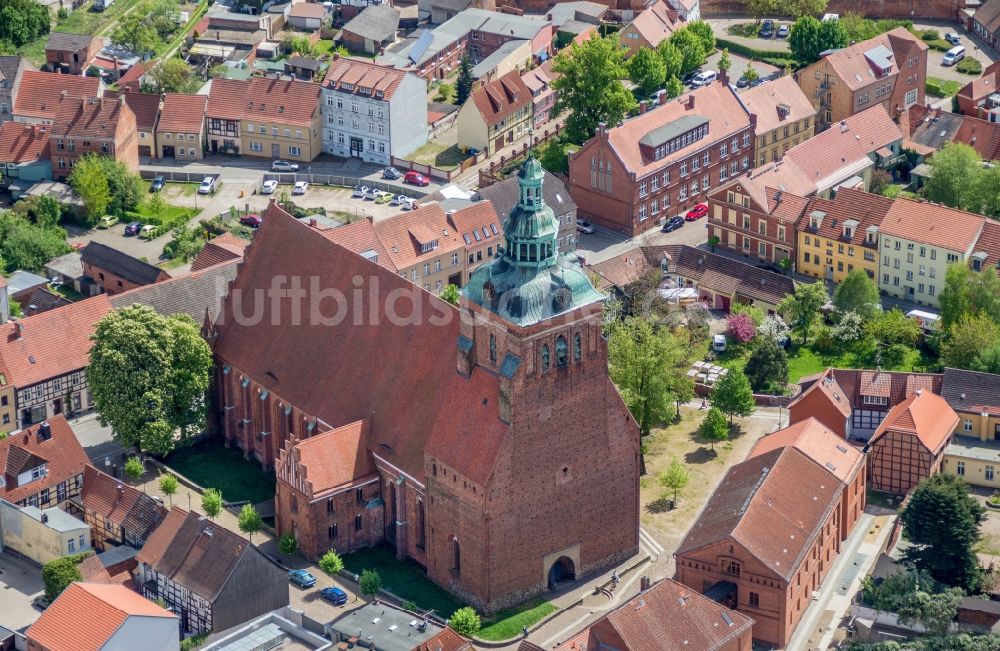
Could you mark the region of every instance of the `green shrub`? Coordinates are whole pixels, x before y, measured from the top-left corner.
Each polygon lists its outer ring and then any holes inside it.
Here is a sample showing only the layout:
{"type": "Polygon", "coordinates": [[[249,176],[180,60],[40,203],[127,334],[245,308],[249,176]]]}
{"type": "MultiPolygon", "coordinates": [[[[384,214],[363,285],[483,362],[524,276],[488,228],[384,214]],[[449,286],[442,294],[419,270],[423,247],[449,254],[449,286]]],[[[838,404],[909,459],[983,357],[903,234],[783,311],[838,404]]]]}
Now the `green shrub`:
{"type": "Polygon", "coordinates": [[[45,589],[45,598],[50,602],[54,601],[72,582],[84,579],[77,565],[85,559],[95,553],[91,550],[55,559],[45,564],[42,569],[42,576],[45,589]]]}
{"type": "Polygon", "coordinates": [[[817,353],[824,354],[832,354],[837,352],[839,347],[837,340],[832,335],[831,327],[826,326],[822,326],[814,335],[812,343],[812,347],[817,353]]]}
{"type": "Polygon", "coordinates": [[[737,54],[757,60],[764,60],[765,58],[780,59],[790,61],[794,60],[789,50],[766,50],[754,48],[743,44],[721,38],[716,38],[717,48],[721,49],[725,48],[729,49],[730,54],[737,54]]]}
{"type": "Polygon", "coordinates": [[[755,23],[749,22],[747,23],[739,23],[731,25],[726,30],[729,35],[740,37],[749,38],[755,37],[757,33],[757,26],[755,23]]]}
{"type": "Polygon", "coordinates": [[[931,49],[942,52],[946,52],[954,46],[949,42],[940,38],[935,40],[927,41],[927,44],[931,49]]]}
{"type": "Polygon", "coordinates": [[[956,69],[961,73],[972,75],[981,75],[983,68],[981,62],[977,59],[968,57],[963,59],[957,64],[956,69]]]}
{"type": "Polygon", "coordinates": [[[933,29],[924,29],[919,32],[919,35],[922,40],[927,42],[941,39],[939,32],[933,29]]]}

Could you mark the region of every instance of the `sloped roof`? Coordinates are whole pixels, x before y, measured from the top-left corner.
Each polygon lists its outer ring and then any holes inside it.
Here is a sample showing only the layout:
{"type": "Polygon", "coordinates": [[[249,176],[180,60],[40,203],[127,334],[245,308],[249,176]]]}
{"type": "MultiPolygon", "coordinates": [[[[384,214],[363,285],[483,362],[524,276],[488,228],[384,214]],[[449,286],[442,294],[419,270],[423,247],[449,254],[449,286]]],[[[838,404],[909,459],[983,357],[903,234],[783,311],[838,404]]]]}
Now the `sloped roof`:
{"type": "MultiPolygon", "coordinates": [[[[360,94],[362,88],[371,89],[376,93],[381,92],[384,99],[388,101],[408,73],[388,66],[378,65],[372,62],[337,56],[330,66],[323,81],[323,86],[345,93],[360,94]],[[348,84],[353,87],[349,91],[343,84],[348,84]]],[[[371,9],[382,5],[376,5],[364,11],[359,16],[371,9]]]]}
{"type": "Polygon", "coordinates": [[[934,454],[946,444],[960,419],[943,397],[929,391],[918,391],[910,396],[890,410],[871,438],[872,446],[889,431],[903,432],[915,434],[922,444],[934,454]]]}
{"type": "Polygon", "coordinates": [[[83,486],[81,492],[81,499],[85,507],[93,510],[105,518],[120,524],[142,493],[128,484],[100,471],[89,464],[84,467],[83,486]]]}
{"type": "Polygon", "coordinates": [[[796,224],[803,214],[809,202],[808,198],[816,191],[816,187],[795,164],[783,159],[754,169],[735,179],[730,183],[713,191],[712,196],[725,200],[726,194],[731,189],[747,194],[760,209],[767,214],[796,224]]]}
{"type": "Polygon", "coordinates": [[[63,415],[56,415],[48,420],[51,436],[44,440],[39,440],[37,433],[42,424],[38,424],[23,430],[0,441],[0,471],[7,475],[7,485],[0,490],[0,497],[15,503],[48,487],[52,488],[82,472],[89,460],[75,435],[63,415]],[[40,461],[47,462],[47,473],[45,477],[17,487],[14,473],[38,466],[40,461]]]}
{"type": "Polygon", "coordinates": [[[729,84],[718,82],[694,90],[664,104],[658,105],[635,117],[627,119],[621,126],[610,128],[608,132],[609,143],[627,169],[639,176],[661,168],[669,161],[688,157],[695,151],[704,148],[708,142],[720,141],[750,126],[750,114],[729,84]],[[709,135],[659,160],[645,157],[638,143],[647,133],[676,121],[685,116],[698,116],[708,120],[709,135]]]}
{"type": "Polygon", "coordinates": [[[221,308],[223,298],[231,281],[236,277],[238,260],[233,259],[219,264],[193,271],[187,275],[136,288],[110,297],[111,305],[116,309],[130,305],[138,304],[147,305],[162,315],[187,314],[200,324],[207,313],[210,320],[214,322],[221,308]]]}
{"type": "Polygon", "coordinates": [[[323,4],[306,2],[293,4],[289,12],[289,17],[313,18],[320,19],[326,17],[329,12],[323,4]]]}
{"type": "Polygon", "coordinates": [[[794,281],[789,277],[756,267],[728,257],[715,254],[687,245],[668,245],[641,248],[651,263],[659,265],[664,253],[669,257],[669,271],[693,280],[717,290],[729,289],[749,298],[771,304],[777,304],[785,296],[794,292],[794,281]]]}
{"type": "Polygon", "coordinates": [[[842,484],[831,476],[829,471],[815,462],[797,448],[788,446],[753,457],[730,468],[708,501],[704,509],[674,554],[681,556],[713,544],[727,541],[738,544],[775,575],[787,581],[793,577],[840,496],[842,484]]]}
{"type": "Polygon", "coordinates": [[[925,155],[931,155],[936,151],[942,149],[948,142],[961,142],[973,147],[984,161],[992,161],[1000,159],[1000,124],[977,118],[935,109],[924,105],[915,104],[906,112],[902,114],[900,123],[908,140],[906,145],[925,155]]]}
{"type": "Polygon", "coordinates": [[[994,33],[1000,30],[1000,0],[985,0],[978,8],[973,15],[973,19],[985,27],[989,32],[994,33]]]}
{"type": "Polygon", "coordinates": [[[881,72],[875,70],[872,60],[880,62],[885,58],[892,67],[891,73],[898,73],[902,64],[914,47],[924,53],[929,47],[904,27],[897,27],[890,31],[841,49],[831,51],[824,55],[826,59],[850,89],[855,90],[873,83],[880,78],[881,72]]]}
{"type": "Polygon", "coordinates": [[[981,412],[1000,413],[1000,375],[979,372],[946,367],[944,371],[944,378],[942,382],[941,395],[953,409],[971,412],[981,412]]]}
{"type": "Polygon", "coordinates": [[[256,120],[307,127],[311,126],[314,117],[319,110],[321,86],[310,82],[259,77],[254,77],[247,80],[213,79],[206,110],[206,117],[234,120],[256,120]]]}
{"type": "Polygon", "coordinates": [[[311,486],[310,497],[315,498],[324,492],[349,483],[357,479],[372,475],[376,470],[366,446],[369,427],[367,421],[358,421],[305,439],[293,446],[297,450],[299,465],[304,469],[305,480],[311,486]]]}
{"type": "Polygon", "coordinates": [[[49,135],[47,130],[36,125],[9,121],[0,126],[0,161],[15,163],[28,163],[49,157],[49,135]]]}
{"type": "Polygon", "coordinates": [[[121,101],[99,97],[77,98],[68,97],[59,101],[51,129],[51,137],[67,137],[80,138],[91,137],[97,139],[114,139],[122,116],[131,113],[131,109],[121,101]]]}
{"type": "Polygon", "coordinates": [[[633,249],[592,265],[588,265],[589,269],[600,276],[605,281],[600,284],[600,290],[612,286],[623,289],[642,278],[646,273],[655,268],[647,259],[640,249],[633,249]]]}
{"type": "Polygon", "coordinates": [[[22,311],[24,315],[32,315],[66,306],[73,303],[60,294],[46,287],[37,287],[29,296],[27,300],[22,303],[22,311]]]}
{"type": "Polygon", "coordinates": [[[205,112],[208,99],[205,95],[192,95],[171,93],[163,95],[163,103],[157,128],[159,132],[200,133],[204,124],[205,112]]]}
{"type": "MultiPolygon", "coordinates": [[[[397,270],[406,269],[424,260],[437,258],[451,251],[464,250],[467,246],[464,235],[472,229],[487,227],[488,238],[479,234],[484,240],[496,239],[498,245],[502,240],[501,222],[489,202],[479,202],[448,216],[439,203],[426,204],[416,210],[398,214],[388,219],[377,221],[374,225],[374,232],[386,251],[391,263],[397,270]],[[422,243],[428,243],[437,240],[437,247],[427,252],[422,251],[422,243]],[[496,232],[489,228],[491,224],[496,227],[496,232]]],[[[469,241],[474,244],[480,241],[470,235],[469,241]]],[[[331,239],[337,237],[336,230],[332,232],[331,239]]]]}
{"type": "Polygon", "coordinates": [[[971,248],[978,239],[987,220],[983,216],[923,201],[898,198],[882,220],[881,230],[882,234],[963,253],[971,248]]]}
{"type": "Polygon", "coordinates": [[[19,70],[37,70],[34,66],[23,57],[15,55],[0,55],[0,81],[6,80],[9,84],[13,84],[19,70]]]}
{"type": "Polygon", "coordinates": [[[130,282],[143,285],[155,283],[165,271],[119,250],[95,241],[90,241],[81,252],[81,260],[86,265],[91,265],[100,269],[118,276],[130,282]]]}
{"type": "Polygon", "coordinates": [[[24,318],[16,323],[10,322],[0,326],[0,371],[10,383],[18,387],[27,387],[48,379],[86,368],[89,363],[89,352],[92,346],[91,337],[99,320],[113,308],[106,294],[101,294],[64,307],[24,318]]]}
{"type": "Polygon", "coordinates": [[[522,80],[519,72],[514,70],[476,89],[470,98],[479,112],[487,126],[491,126],[500,122],[518,110],[532,103],[532,94],[522,80]]]}
{"type": "Polygon", "coordinates": [[[747,89],[739,96],[751,113],[757,114],[756,134],[762,135],[785,125],[790,125],[816,114],[817,110],[791,75],[785,75],[768,83],[747,89]]]}
{"type": "Polygon", "coordinates": [[[246,248],[251,243],[230,233],[225,233],[208,241],[196,257],[191,268],[192,273],[223,262],[244,258],[246,248]]]}
{"type": "Polygon", "coordinates": [[[151,617],[177,619],[177,616],[122,585],[76,582],[69,585],[27,631],[26,636],[49,651],[98,651],[109,648],[107,644],[129,617],[151,617]]]}
{"type": "Polygon", "coordinates": [[[377,43],[394,40],[399,25],[400,11],[387,4],[374,4],[367,7],[344,25],[343,31],[355,34],[363,38],[369,39],[377,43]]]}
{"type": "Polygon", "coordinates": [[[100,37],[88,34],[80,34],[52,31],[49,35],[45,48],[47,50],[59,50],[73,52],[93,46],[100,48],[103,44],[103,40],[100,37]]]}
{"type": "Polygon", "coordinates": [[[658,0],[640,12],[626,28],[633,27],[647,43],[654,47],[671,36],[675,31],[684,26],[684,22],[677,19],[672,19],[671,15],[676,16],[676,12],[673,12],[664,0],[658,0]]]}
{"type": "Polygon", "coordinates": [[[71,98],[96,97],[100,91],[100,79],[92,77],[81,77],[29,70],[25,70],[14,104],[14,115],[40,119],[54,119],[59,106],[63,90],[71,98]]]}
{"type": "Polygon", "coordinates": [[[413,651],[472,651],[472,647],[469,641],[462,637],[451,628],[445,628],[435,636],[414,648],[413,651]]]}
{"type": "MultiPolygon", "coordinates": [[[[160,109],[161,96],[157,94],[144,93],[138,92],[125,92],[121,94],[125,99],[125,102],[135,115],[137,129],[143,131],[151,131],[157,126],[157,120],[160,109]]],[[[188,97],[199,97],[203,98],[205,96],[185,96],[188,97]]],[[[110,97],[111,93],[106,93],[106,97],[110,97]]]]}
{"type": "Polygon", "coordinates": [[[77,565],[84,582],[100,583],[111,584],[112,578],[96,553],[86,558],[77,565]]]}
{"type": "Polygon", "coordinates": [[[988,267],[996,267],[1000,266],[1000,223],[993,220],[986,220],[982,231],[974,247],[973,252],[981,252],[986,254],[986,258],[982,260],[981,266],[984,269],[988,267]]]}
{"type": "Polygon", "coordinates": [[[498,377],[477,368],[468,379],[458,373],[453,353],[459,336],[458,312],[452,306],[393,273],[330,241],[324,233],[296,220],[272,203],[229,295],[242,292],[244,314],[258,306],[255,288],[269,288],[275,274],[315,278],[326,293],[334,289],[348,296],[361,295],[361,306],[350,305],[337,326],[304,319],[300,325],[293,324],[288,303],[277,305],[261,296],[263,317],[256,326],[239,326],[229,300],[220,316],[216,353],[223,364],[230,364],[303,411],[322,420],[326,427],[336,427],[364,419],[372,421],[371,451],[423,482],[425,451],[479,483],[486,483],[508,428],[499,418],[498,377]],[[386,298],[392,292],[411,295],[422,315],[441,315],[440,319],[421,318],[418,323],[385,318],[386,298]],[[327,368],[326,381],[318,381],[312,369],[327,368]],[[366,291],[358,292],[351,279],[364,278],[366,291]],[[379,327],[348,326],[354,322],[368,323],[377,318],[379,327]]]}
{"type": "Polygon", "coordinates": [[[845,485],[853,479],[855,472],[864,465],[864,455],[856,448],[849,444],[814,417],[810,417],[758,439],[747,458],[753,458],[784,447],[793,447],[803,453],[845,485]]]}
{"type": "Polygon", "coordinates": [[[816,392],[823,394],[828,402],[836,408],[845,419],[851,417],[852,407],[849,394],[840,386],[832,370],[828,368],[820,378],[803,391],[788,405],[790,409],[809,394],[816,392]]]}
{"type": "Polygon", "coordinates": [[[829,239],[859,245],[865,242],[868,229],[873,226],[879,227],[893,205],[893,199],[851,188],[840,188],[832,200],[817,198],[811,201],[805,211],[806,218],[799,227],[809,233],[813,233],[829,239]],[[843,237],[843,223],[849,219],[858,222],[849,241],[843,237]],[[815,210],[824,213],[818,229],[812,229],[808,218],[815,210]]]}
{"type": "Polygon", "coordinates": [[[321,231],[327,239],[359,255],[374,252],[376,263],[394,273],[398,271],[388,251],[377,235],[372,222],[365,219],[333,229],[321,231]]]}
{"type": "Polygon", "coordinates": [[[140,92],[140,79],[149,69],[153,67],[155,60],[145,62],[141,62],[132,66],[124,73],[120,76],[116,84],[119,90],[132,93],[136,93],[140,92]]]}
{"type": "MultiPolygon", "coordinates": [[[[520,200],[520,191],[517,175],[512,175],[499,182],[479,189],[477,193],[480,198],[492,202],[497,215],[501,216],[501,220],[512,212],[515,206],[520,200]]],[[[558,177],[545,170],[543,180],[543,199],[546,205],[552,209],[555,216],[559,217],[576,211],[577,207],[570,194],[564,182],[558,177]]]]}

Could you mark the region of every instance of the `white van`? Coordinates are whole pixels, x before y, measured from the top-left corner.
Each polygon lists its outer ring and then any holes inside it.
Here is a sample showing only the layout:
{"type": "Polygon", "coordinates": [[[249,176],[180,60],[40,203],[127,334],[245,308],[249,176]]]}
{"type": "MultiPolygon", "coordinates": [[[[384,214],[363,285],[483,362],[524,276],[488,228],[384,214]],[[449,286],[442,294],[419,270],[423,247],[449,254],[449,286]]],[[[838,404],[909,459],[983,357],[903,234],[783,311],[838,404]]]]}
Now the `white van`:
{"type": "Polygon", "coordinates": [[[921,328],[922,332],[926,335],[930,335],[938,329],[940,322],[940,316],[936,314],[920,310],[912,310],[906,313],[907,318],[916,319],[921,328]]]}
{"type": "Polygon", "coordinates": [[[966,50],[964,46],[956,46],[947,51],[944,55],[942,63],[946,66],[950,66],[956,64],[964,58],[966,50]]]}
{"type": "Polygon", "coordinates": [[[710,71],[705,71],[698,74],[692,79],[691,86],[694,88],[705,86],[710,84],[717,79],[717,73],[714,71],[708,70],[710,71]]]}
{"type": "Polygon", "coordinates": [[[726,336],[723,334],[717,334],[713,336],[712,350],[718,353],[726,351],[726,336]]]}

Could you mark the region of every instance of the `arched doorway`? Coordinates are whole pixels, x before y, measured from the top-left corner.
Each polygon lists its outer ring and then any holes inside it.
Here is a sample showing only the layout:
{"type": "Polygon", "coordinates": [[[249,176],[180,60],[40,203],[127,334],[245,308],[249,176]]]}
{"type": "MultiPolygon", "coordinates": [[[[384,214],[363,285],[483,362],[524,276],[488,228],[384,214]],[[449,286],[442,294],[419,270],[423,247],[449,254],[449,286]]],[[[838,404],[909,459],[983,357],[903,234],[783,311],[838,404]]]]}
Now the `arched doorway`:
{"type": "Polygon", "coordinates": [[[560,582],[575,580],[575,566],[572,560],[566,556],[560,556],[549,569],[548,578],[548,586],[550,590],[556,590],[560,582]]]}

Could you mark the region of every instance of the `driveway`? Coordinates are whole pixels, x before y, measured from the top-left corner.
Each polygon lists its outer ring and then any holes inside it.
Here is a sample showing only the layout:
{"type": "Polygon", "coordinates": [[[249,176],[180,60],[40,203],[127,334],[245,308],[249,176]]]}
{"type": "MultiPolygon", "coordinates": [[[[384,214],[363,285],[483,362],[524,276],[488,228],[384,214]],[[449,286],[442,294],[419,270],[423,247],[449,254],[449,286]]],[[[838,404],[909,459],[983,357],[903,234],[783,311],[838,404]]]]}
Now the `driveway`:
{"type": "MultiPolygon", "coordinates": [[[[982,63],[983,69],[998,59],[998,53],[981,41],[973,37],[972,33],[957,23],[944,21],[921,21],[914,24],[914,29],[935,29],[942,35],[948,31],[958,33],[967,51],[966,57],[978,59],[982,63]]],[[[963,85],[977,78],[979,76],[960,73],[954,66],[950,67],[942,66],[943,53],[929,48],[927,76],[942,79],[957,81],[963,85]]]]}
{"type": "Polygon", "coordinates": [[[69,233],[68,240],[70,244],[79,243],[85,245],[91,241],[102,243],[137,258],[144,259],[154,265],[158,263],[165,244],[170,241],[171,237],[169,233],[152,240],[145,240],[134,236],[124,237],[125,223],[120,223],[110,228],[86,230],[71,225],[66,228],[69,233]]]}
{"type": "Polygon", "coordinates": [[[41,569],[33,563],[10,553],[1,553],[0,558],[0,602],[2,606],[2,625],[13,630],[22,631],[31,625],[41,613],[30,604],[34,598],[44,592],[44,586],[41,577],[41,569]]]}
{"type": "Polygon", "coordinates": [[[366,604],[366,600],[356,594],[354,590],[343,581],[335,580],[320,569],[314,564],[309,563],[295,566],[298,569],[306,569],[316,577],[317,583],[313,588],[303,589],[289,581],[290,607],[304,611],[307,616],[321,623],[328,623],[341,617],[345,614],[366,604]],[[348,594],[348,600],[345,605],[337,606],[322,598],[320,593],[323,588],[337,586],[348,594]]]}
{"type": "Polygon", "coordinates": [[[577,252],[589,264],[598,263],[640,246],[651,246],[669,244],[686,244],[694,247],[707,241],[707,220],[703,218],[693,222],[686,222],[682,228],[671,233],[663,233],[658,227],[631,239],[619,234],[595,227],[595,233],[591,234],[578,233],[577,252]]]}

